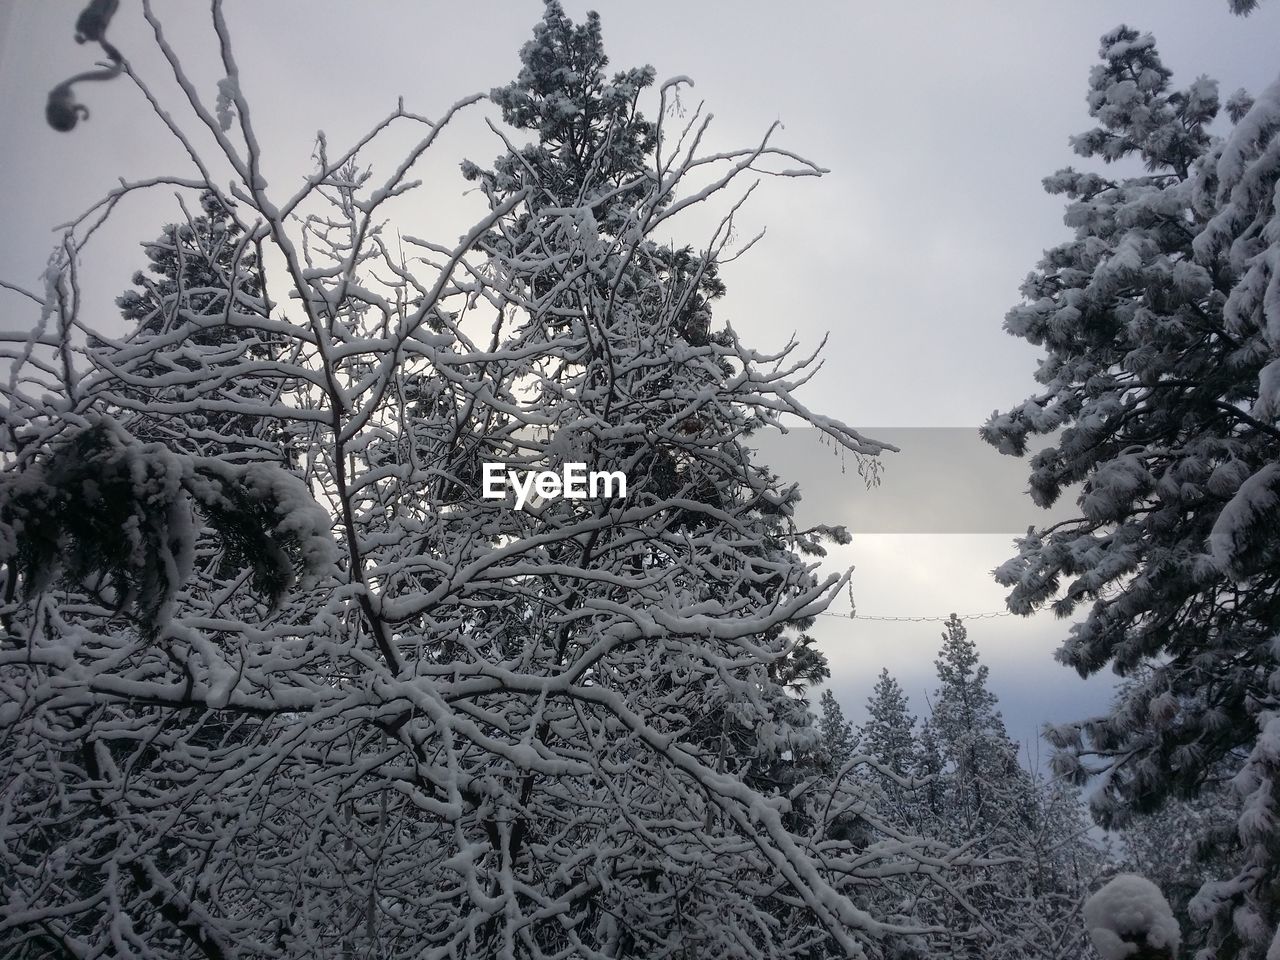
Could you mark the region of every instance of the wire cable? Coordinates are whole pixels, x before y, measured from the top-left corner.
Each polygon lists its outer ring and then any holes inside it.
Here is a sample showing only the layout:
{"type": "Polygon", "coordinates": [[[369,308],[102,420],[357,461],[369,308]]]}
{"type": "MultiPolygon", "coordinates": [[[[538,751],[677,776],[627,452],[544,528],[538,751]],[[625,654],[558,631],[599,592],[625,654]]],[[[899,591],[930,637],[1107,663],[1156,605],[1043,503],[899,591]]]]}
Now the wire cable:
{"type": "MultiPolygon", "coordinates": [[[[862,620],[888,622],[944,622],[950,620],[952,615],[942,616],[881,616],[860,614],[855,610],[848,613],[840,613],[822,612],[817,615],[828,617],[853,620],[862,620]]],[[[1013,615],[1011,611],[1005,610],[955,615],[961,621],[988,619],[1013,615]]]]}

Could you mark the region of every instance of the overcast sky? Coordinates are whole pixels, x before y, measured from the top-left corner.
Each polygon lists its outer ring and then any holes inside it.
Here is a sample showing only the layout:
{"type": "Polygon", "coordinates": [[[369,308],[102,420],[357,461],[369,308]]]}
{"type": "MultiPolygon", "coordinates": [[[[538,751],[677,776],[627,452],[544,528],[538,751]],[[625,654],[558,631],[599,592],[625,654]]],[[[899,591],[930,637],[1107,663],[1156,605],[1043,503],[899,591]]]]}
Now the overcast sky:
{"type": "MultiPolygon", "coordinates": [[[[1011,406],[1032,392],[1036,351],[1002,333],[1001,320],[1042,249],[1065,237],[1060,200],[1042,194],[1040,178],[1074,161],[1066,137],[1089,126],[1083,95],[1101,34],[1121,21],[1153,33],[1177,84],[1204,72],[1220,81],[1224,96],[1240,86],[1259,91],[1279,71],[1280,3],[1268,1],[1249,19],[1231,17],[1225,0],[1114,0],[878,3],[825,0],[792,3],[649,0],[598,3],[614,68],[652,62],[660,78],[685,73],[697,82],[686,103],[704,100],[716,117],[714,147],[751,144],[776,119],[786,125],[779,142],[831,169],[821,180],[770,182],[754,195],[747,220],[769,231],[763,243],[724,273],[730,292],[717,312],[757,347],[777,347],[792,330],[807,344],[829,334],[825,368],[802,396],[810,406],[860,428],[975,428],[993,409],[1011,406]]],[[[334,145],[346,144],[405,96],[407,108],[434,117],[455,100],[509,81],[518,70],[518,50],[542,10],[539,2],[227,0],[243,79],[268,156],[267,179],[282,193],[308,172],[315,132],[323,128],[334,145]]],[[[119,179],[191,172],[188,163],[126,80],[78,87],[93,116],[68,135],[51,131],[42,118],[48,88],[92,63],[92,51],[70,39],[79,3],[65,0],[0,0],[0,277],[34,288],[60,222],[78,214],[119,179]]],[[[1004,598],[988,571],[1008,556],[1023,516],[1013,509],[1004,533],[865,533],[869,494],[812,443],[812,455],[789,454],[791,474],[813,489],[805,510],[852,527],[856,543],[831,559],[857,565],[853,587],[860,613],[934,615],[999,610],[1004,598]]],[[[1025,741],[1044,720],[1067,720],[1103,706],[1108,681],[1081,682],[1051,659],[1067,625],[1044,615],[1028,620],[1007,617],[971,623],[1013,733],[1025,741]]],[[[921,712],[941,626],[827,619],[818,634],[833,663],[833,687],[856,716],[881,664],[897,672],[921,712]]],[[[500,149],[477,109],[459,120],[426,167],[424,190],[400,207],[396,226],[406,233],[453,242],[479,207],[456,172],[463,157],[487,164],[500,149]]],[[[139,244],[176,216],[171,193],[132,198],[86,254],[82,280],[93,318],[107,330],[115,323],[112,300],[140,264],[139,244]]],[[[176,46],[212,101],[218,79],[206,2],[158,2],[176,46]]],[[[175,103],[135,0],[123,0],[110,36],[168,103],[175,103]]],[[[35,320],[21,300],[0,292],[0,327],[25,329],[35,320]]],[[[965,509],[965,473],[983,461],[977,451],[955,460],[956,510],[965,509]]],[[[669,239],[698,244],[703,223],[669,239]]],[[[365,158],[376,165],[397,158],[392,148],[365,158]]],[[[579,18],[589,5],[569,0],[565,9],[579,18]]],[[[931,497],[946,497],[946,475],[931,497]]]]}

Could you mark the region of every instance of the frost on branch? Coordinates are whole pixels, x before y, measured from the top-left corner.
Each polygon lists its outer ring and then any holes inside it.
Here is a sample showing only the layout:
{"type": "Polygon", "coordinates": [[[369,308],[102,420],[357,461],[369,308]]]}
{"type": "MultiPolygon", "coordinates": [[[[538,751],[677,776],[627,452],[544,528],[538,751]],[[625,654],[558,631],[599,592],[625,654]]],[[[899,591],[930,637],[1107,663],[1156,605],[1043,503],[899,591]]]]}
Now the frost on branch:
{"type": "Polygon", "coordinates": [[[1157,887],[1146,878],[1133,874],[1121,874],[1108,882],[1084,903],[1083,916],[1095,948],[1104,960],[1173,960],[1181,939],[1180,930],[1167,902],[1157,887]]]}

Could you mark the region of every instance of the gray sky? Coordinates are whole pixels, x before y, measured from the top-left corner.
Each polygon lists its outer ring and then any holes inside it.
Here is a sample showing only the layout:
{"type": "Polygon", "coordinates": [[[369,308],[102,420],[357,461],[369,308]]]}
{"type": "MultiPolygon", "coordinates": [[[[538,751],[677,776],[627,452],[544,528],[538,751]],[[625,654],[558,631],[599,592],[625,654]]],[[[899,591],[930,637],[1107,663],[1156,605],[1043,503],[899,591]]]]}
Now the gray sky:
{"type": "MultiPolygon", "coordinates": [[[[1040,178],[1074,161],[1066,140],[1089,125],[1083,97],[1100,34],[1121,22],[1153,32],[1178,84],[1204,73],[1219,79],[1224,96],[1241,85],[1258,92],[1279,70],[1280,3],[1270,2],[1247,20],[1230,16],[1225,0],[1117,0],[879,3],[815,0],[787,5],[762,0],[607,2],[597,3],[614,67],[653,63],[660,78],[688,73],[698,84],[684,101],[704,100],[716,117],[714,148],[752,143],[776,119],[786,124],[779,142],[832,169],[822,180],[768,182],[753,198],[748,225],[769,228],[765,242],[724,272],[730,293],[717,311],[757,347],[777,346],[791,330],[810,345],[829,333],[825,368],[802,396],[811,407],[857,426],[974,428],[994,409],[1008,407],[1031,393],[1036,351],[1002,333],[1001,320],[1042,249],[1065,237],[1060,200],[1042,194],[1040,178]]],[[[433,117],[458,98],[511,80],[518,68],[517,53],[542,9],[536,0],[442,3],[423,0],[228,0],[243,82],[268,153],[267,179],[282,193],[307,173],[316,129],[343,146],[405,96],[407,107],[433,117]]],[[[126,80],[78,87],[93,116],[68,135],[46,128],[42,108],[49,87],[91,63],[93,53],[70,39],[78,1],[4,0],[0,4],[0,276],[33,288],[55,237],[50,228],[84,209],[120,178],[189,172],[188,164],[126,80]]],[[[855,530],[855,544],[832,559],[857,564],[854,593],[864,614],[939,615],[1001,609],[1003,596],[987,572],[1009,555],[1022,515],[1002,534],[862,533],[855,520],[868,501],[828,455],[790,460],[812,492],[805,509],[855,530]]],[[[1067,626],[1044,615],[1028,620],[1007,617],[971,624],[1013,732],[1025,740],[1043,720],[1076,717],[1105,703],[1106,681],[1084,684],[1050,657],[1067,626]]],[[[833,687],[856,715],[881,663],[896,671],[922,711],[940,625],[824,620],[817,632],[834,665],[833,687]]],[[[425,188],[401,206],[396,223],[404,232],[452,242],[480,207],[456,172],[462,157],[486,164],[500,151],[477,109],[457,122],[424,170],[425,188]]],[[[111,329],[114,299],[141,261],[138,245],[176,215],[171,193],[131,199],[85,255],[83,286],[100,324],[111,329]]],[[[206,4],[190,0],[158,2],[173,40],[211,103],[218,78],[206,4]]],[[[135,0],[123,0],[110,36],[170,105],[175,103],[135,0]]],[[[34,320],[22,300],[0,293],[0,327],[27,328],[34,320]]],[[[670,239],[697,244],[705,221],[670,239]]],[[[567,0],[569,14],[579,18],[589,5],[567,0]]],[[[395,158],[393,149],[366,158],[376,164],[395,158]]]]}

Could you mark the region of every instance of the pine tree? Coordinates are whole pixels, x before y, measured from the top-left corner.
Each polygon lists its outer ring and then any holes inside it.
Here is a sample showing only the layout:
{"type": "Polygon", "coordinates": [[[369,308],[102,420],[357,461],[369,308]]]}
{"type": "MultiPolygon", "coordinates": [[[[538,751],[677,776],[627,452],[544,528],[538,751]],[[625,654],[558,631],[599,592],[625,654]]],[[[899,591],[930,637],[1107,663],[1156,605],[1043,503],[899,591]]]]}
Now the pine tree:
{"type": "MultiPolygon", "coordinates": [[[[635,266],[596,290],[610,302],[625,302],[641,322],[663,320],[677,337],[699,347],[712,340],[710,304],[725,293],[715,258],[698,255],[689,247],[673,248],[636,235],[636,226],[662,219],[674,201],[671,178],[676,158],[667,155],[663,167],[656,166],[658,125],[644,116],[639,107],[641,94],[653,85],[656,74],[650,65],[608,75],[599,14],[589,11],[583,24],[574,24],[557,0],[549,0],[531,41],[522,49],[522,69],[517,79],[490,94],[511,127],[536,133],[538,141],[499,157],[490,171],[471,162],[463,163],[463,174],[479,183],[495,205],[524,189],[529,195],[512,221],[485,237],[480,247],[514,261],[540,239],[539,220],[569,207],[582,208],[599,234],[634,245],[635,266]]],[[[545,322],[557,326],[585,306],[579,300],[559,296],[550,277],[538,271],[525,278],[534,294],[551,296],[544,309],[545,322]]],[[[723,330],[716,340],[725,344],[723,330]]]]}
{"type": "Polygon", "coordinates": [[[233,214],[234,207],[209,189],[199,194],[200,214],[164,227],[158,239],[143,245],[149,268],[133,274],[133,286],[115,301],[132,330],[126,344],[95,342],[116,375],[117,400],[129,413],[124,423],[139,440],[160,442],[171,449],[200,454],[225,454],[237,461],[284,458],[279,416],[270,412],[295,386],[272,376],[271,363],[284,347],[282,337],[245,325],[244,317],[266,318],[270,313],[257,246],[233,214]]]}
{"type": "Polygon", "coordinates": [[[919,789],[906,787],[902,784],[916,776],[918,746],[915,735],[916,718],[910,714],[908,701],[896,679],[883,668],[867,702],[867,719],[858,729],[859,751],[871,758],[875,766],[866,770],[863,775],[868,787],[877,798],[881,812],[892,821],[908,824],[919,831],[925,821],[921,808],[924,798],[919,789]]]}
{"type": "MultiPolygon", "coordinates": [[[[936,772],[940,793],[931,806],[933,821],[924,828],[954,845],[970,840],[982,860],[971,871],[966,894],[984,921],[952,945],[953,955],[1009,958],[1077,956],[1085,933],[1075,919],[1074,907],[1101,865],[1102,857],[1089,848],[1080,798],[1069,788],[1046,785],[1022,766],[1017,745],[1007,736],[995,693],[988,688],[989,673],[963,623],[953,614],[947,622],[936,666],[939,686],[931,701],[927,748],[921,751],[924,765],[936,772]]],[[[948,926],[957,926],[950,904],[941,905],[948,926]]]]}
{"type": "MultiPolygon", "coordinates": [[[[199,195],[201,213],[180,224],[166,224],[157,240],[143,245],[149,263],[148,272],[138,271],[132,276],[133,287],[116,299],[122,314],[139,331],[150,336],[169,332],[193,317],[225,317],[229,298],[235,305],[256,307],[265,290],[255,245],[216,193],[206,190],[199,195]]],[[[190,339],[200,345],[218,345],[236,339],[234,327],[214,326],[204,330],[193,330],[190,339]]]]}
{"type": "Polygon", "coordinates": [[[944,792],[942,780],[944,765],[941,748],[931,719],[927,716],[921,721],[919,738],[914,763],[914,773],[924,784],[922,799],[922,817],[936,824],[941,822],[944,810],[944,792]]]}
{"type": "Polygon", "coordinates": [[[897,680],[890,675],[887,669],[882,669],[872,693],[867,702],[868,720],[860,727],[860,741],[862,748],[884,766],[903,776],[909,775],[915,751],[914,731],[916,720],[908,711],[908,703],[897,680]]]}
{"type": "MultiPolygon", "coordinates": [[[[594,13],[575,26],[557,2],[550,2],[523,52],[520,76],[491,95],[512,127],[537,134],[537,142],[498,157],[491,170],[464,164],[464,174],[480,183],[495,210],[519,196],[521,204],[477,245],[500,266],[504,278],[537,304],[538,325],[528,337],[582,336],[589,346],[571,364],[583,397],[597,392],[605,401],[564,411],[558,430],[579,439],[573,450],[617,456],[634,482],[641,502],[678,497],[688,503],[662,520],[665,535],[707,536],[716,526],[715,513],[728,509],[737,516],[741,557],[767,573],[750,586],[690,575],[661,539],[643,542],[627,563],[637,571],[667,578],[668,588],[708,605],[732,605],[786,591],[794,550],[821,555],[823,539],[847,540],[844,531],[823,526],[798,536],[792,521],[796,491],[761,495],[779,483],[776,476],[748,462],[742,441],[765,421],[743,408],[710,403],[687,415],[662,398],[691,389],[725,390],[735,373],[735,338],[726,327],[717,328],[710,305],[723,293],[713,249],[703,254],[655,243],[640,232],[672,211],[672,158],[655,167],[657,127],[639,109],[639,95],[654,82],[652,67],[607,74],[599,21],[594,13]],[[569,230],[566,256],[585,273],[585,282],[571,289],[554,283],[543,267],[528,270],[528,251],[569,230]],[[656,444],[637,430],[628,440],[609,442],[604,434],[615,394],[638,412],[630,418],[660,438],[656,444]],[[613,342],[642,344],[640,362],[620,374],[613,342]],[[705,352],[711,362],[654,365],[647,355],[670,356],[691,349],[705,352]],[[726,474],[727,463],[747,464],[747,475],[726,474]],[[572,226],[566,221],[566,206],[576,210],[572,226]]],[[[787,797],[816,771],[819,743],[803,694],[808,686],[827,678],[826,661],[803,632],[791,642],[780,625],[752,638],[758,650],[773,651],[756,667],[645,682],[634,694],[655,702],[655,711],[681,717],[688,741],[764,796],[787,797]]],[[[715,891],[703,886],[684,904],[654,901],[652,923],[662,924],[662,909],[724,911],[695,901],[715,891]]],[[[818,829],[807,795],[788,812],[787,825],[800,832],[818,829]]],[[[579,555],[575,544],[550,548],[553,556],[571,560],[579,555]]],[[[801,620],[786,627],[803,630],[811,621],[801,620]]],[[[675,646],[660,655],[685,657],[675,646]]],[[[662,869],[657,857],[647,869],[662,869]]]]}
{"type": "Polygon", "coordinates": [[[1023,774],[1017,756],[1017,747],[1007,736],[994,693],[988,689],[989,668],[979,662],[976,646],[969,638],[962,622],[953,613],[946,623],[943,644],[935,664],[940,685],[932,702],[931,723],[950,773],[951,785],[951,813],[972,832],[1002,820],[1010,814],[1009,791],[1023,774]]]}
{"type": "Polygon", "coordinates": [[[824,751],[834,768],[839,769],[852,757],[859,744],[852,727],[845,719],[842,709],[832,690],[825,688],[820,697],[820,717],[818,725],[824,751]]]}
{"type": "Polygon", "coordinates": [[[1063,617],[1087,602],[1089,615],[1072,628],[1057,656],[1084,676],[1110,667],[1135,679],[1109,714],[1054,730],[1057,770],[1080,781],[1102,774],[1091,804],[1100,823],[1113,827],[1236,772],[1255,812],[1240,824],[1246,848],[1234,878],[1205,888],[1196,922],[1221,926],[1212,947],[1229,951],[1264,942],[1280,920],[1271,891],[1280,880],[1280,858],[1270,842],[1272,763],[1264,732],[1275,708],[1275,626],[1280,617],[1280,372],[1274,290],[1280,247],[1275,188],[1280,181],[1280,82],[1255,101],[1242,90],[1225,103],[1232,127],[1215,139],[1210,126],[1222,111],[1216,84],[1204,76],[1176,90],[1150,36],[1122,26],[1102,37],[1101,62],[1089,75],[1089,107],[1099,125],[1072,140],[1078,153],[1105,161],[1140,160],[1146,175],[1118,176],[1064,169],[1045,180],[1046,189],[1069,199],[1066,220],[1077,236],[1050,250],[1022,287],[1025,302],[1009,311],[1005,328],[1046,351],[1036,376],[1045,389],[1008,413],[993,415],[983,433],[1006,453],[1023,454],[1031,436],[1061,433],[1031,459],[1031,493],[1038,504],[1052,504],[1071,484],[1082,483],[1078,517],[1020,539],[1018,556],[996,571],[1013,611],[1026,614],[1048,604],[1063,617]]]}

